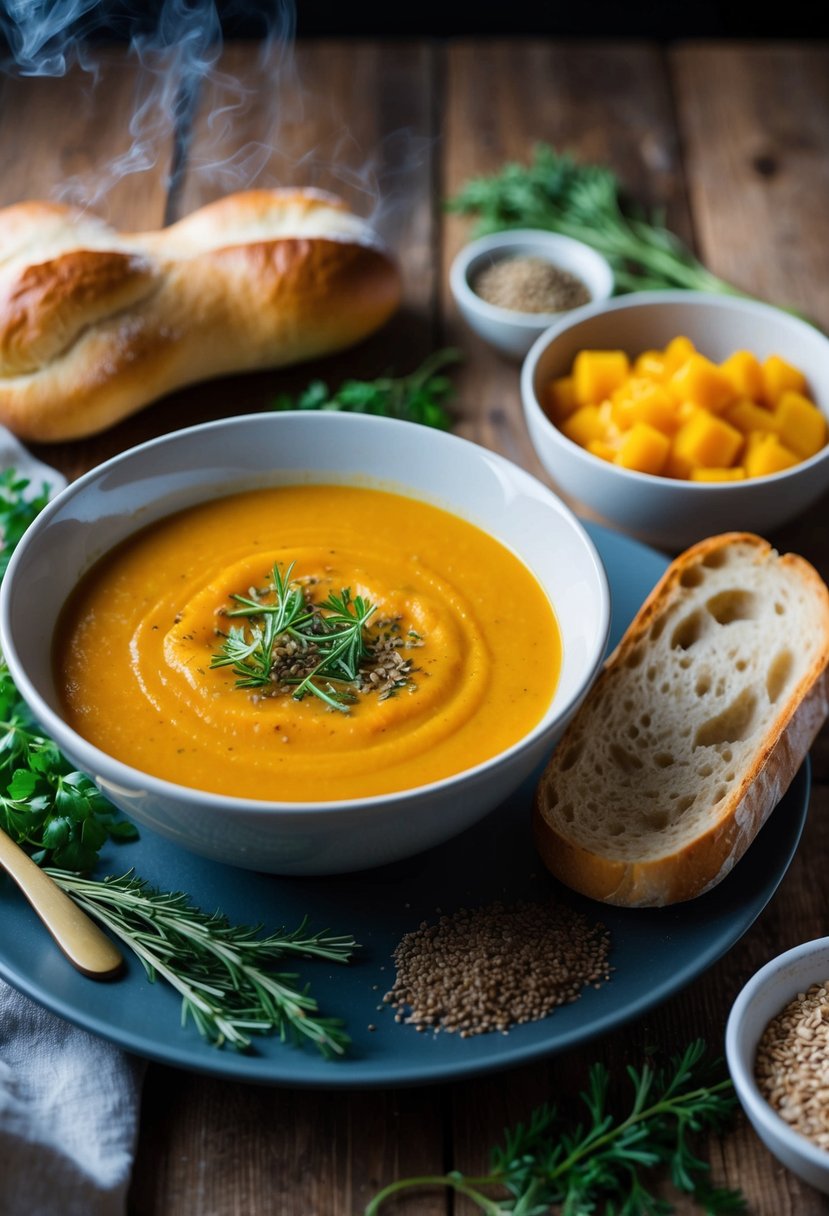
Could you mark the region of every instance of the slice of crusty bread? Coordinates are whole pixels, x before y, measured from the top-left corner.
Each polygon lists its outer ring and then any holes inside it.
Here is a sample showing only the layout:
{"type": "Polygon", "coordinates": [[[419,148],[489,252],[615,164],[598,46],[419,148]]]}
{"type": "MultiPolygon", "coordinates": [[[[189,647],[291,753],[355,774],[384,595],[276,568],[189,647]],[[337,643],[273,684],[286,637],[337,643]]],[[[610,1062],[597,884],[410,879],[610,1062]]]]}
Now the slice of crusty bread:
{"type": "Polygon", "coordinates": [[[716,885],[742,856],[789,785],[829,711],[829,591],[812,566],[796,555],[779,556],[766,541],[750,534],[732,533],[704,540],[678,557],[648,597],[563,737],[541,779],[536,797],[535,836],[545,864],[559,879],[583,894],[620,906],[655,906],[691,899],[716,885]]]}

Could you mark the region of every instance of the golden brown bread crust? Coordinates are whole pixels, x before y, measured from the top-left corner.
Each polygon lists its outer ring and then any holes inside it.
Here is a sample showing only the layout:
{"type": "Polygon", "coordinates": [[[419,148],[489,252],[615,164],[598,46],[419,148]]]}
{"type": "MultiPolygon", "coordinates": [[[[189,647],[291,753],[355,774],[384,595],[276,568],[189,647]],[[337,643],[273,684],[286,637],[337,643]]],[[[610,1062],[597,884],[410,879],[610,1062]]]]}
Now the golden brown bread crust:
{"type": "Polygon", "coordinates": [[[0,314],[4,319],[0,340],[0,367],[6,375],[33,372],[63,353],[78,337],[84,328],[147,297],[157,287],[158,275],[149,262],[135,255],[112,251],[83,250],[70,252],[45,262],[26,266],[0,298],[0,314]]]}
{"type": "MultiPolygon", "coordinates": [[[[558,764],[566,753],[570,738],[578,732],[578,715],[565,733],[537,788],[533,817],[534,838],[545,865],[561,882],[590,897],[619,906],[658,906],[692,899],[715,886],[738,862],[788,788],[829,712],[829,591],[812,566],[797,555],[787,554],[777,560],[811,588],[821,605],[824,627],[820,650],[804,676],[790,694],[750,768],[744,772],[712,816],[710,827],[674,852],[633,861],[593,851],[559,829],[551,814],[550,795],[558,764]]],[[[692,564],[732,543],[748,542],[755,547],[758,563],[774,551],[767,542],[750,534],[733,533],[706,539],[679,556],[646,599],[591,690],[580,713],[585,713],[597,700],[613,696],[613,681],[636,648],[644,645],[655,619],[668,608],[685,572],[692,564]]]]}
{"type": "Polygon", "coordinates": [[[397,268],[364,224],[329,196],[298,191],[258,191],[230,196],[157,233],[122,235],[70,208],[30,203],[0,211],[0,318],[0,421],[22,438],[41,441],[76,438],[106,428],[160,396],[193,381],[242,371],[276,367],[333,352],[355,343],[383,324],[398,306],[401,288],[397,268]],[[87,247],[74,247],[78,233],[86,238],[87,247]]]}

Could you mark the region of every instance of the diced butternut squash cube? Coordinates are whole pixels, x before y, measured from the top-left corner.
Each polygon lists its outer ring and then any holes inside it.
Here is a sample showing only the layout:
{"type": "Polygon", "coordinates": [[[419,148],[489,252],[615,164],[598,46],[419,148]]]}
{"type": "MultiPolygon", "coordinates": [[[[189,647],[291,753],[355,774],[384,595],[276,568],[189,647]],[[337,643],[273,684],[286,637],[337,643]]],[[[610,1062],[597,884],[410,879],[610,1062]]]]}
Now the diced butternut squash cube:
{"type": "Polygon", "coordinates": [[[747,398],[742,398],[730,406],[724,411],[723,418],[731,425],[746,435],[754,431],[767,432],[776,432],[777,426],[775,416],[771,411],[747,398]]]}
{"type": "Polygon", "coordinates": [[[763,379],[763,400],[770,408],[774,408],[783,393],[789,390],[805,394],[807,390],[806,379],[801,371],[777,355],[771,355],[762,363],[763,379]]]}
{"type": "Polygon", "coordinates": [[[576,401],[579,406],[597,404],[610,397],[613,392],[625,379],[629,372],[630,363],[626,352],[618,350],[583,350],[578,353],[573,366],[574,392],[576,401]]]}
{"type": "Polygon", "coordinates": [[[691,470],[690,477],[691,481],[706,482],[724,482],[743,481],[746,477],[745,469],[739,465],[734,467],[722,468],[695,468],[691,470]]]}
{"type": "Polygon", "coordinates": [[[599,409],[596,405],[588,405],[577,408],[562,424],[560,430],[570,439],[584,448],[591,440],[603,440],[605,436],[605,426],[600,416],[599,409]]]}
{"type": "Polygon", "coordinates": [[[687,463],[689,467],[729,467],[735,462],[744,444],[744,437],[739,430],[717,417],[700,410],[683,425],[674,437],[672,453],[680,464],[687,463]]]}
{"type": "Polygon", "coordinates": [[[624,435],[615,462],[625,468],[655,475],[661,474],[670,450],[670,440],[665,434],[646,423],[638,422],[624,435]]]}
{"type": "Polygon", "coordinates": [[[788,390],[781,395],[773,414],[777,432],[783,444],[804,459],[813,455],[825,445],[827,434],[826,419],[820,410],[807,398],[798,392],[788,390]]]}
{"type": "Polygon", "coordinates": [[[615,461],[617,448],[611,444],[602,440],[591,440],[587,445],[587,450],[598,457],[611,463],[615,461]]]}
{"type": "Polygon", "coordinates": [[[635,376],[648,378],[652,380],[661,380],[665,374],[665,357],[663,352],[656,350],[649,350],[641,353],[636,359],[633,366],[633,372],[635,376]]]}
{"type": "Polygon", "coordinates": [[[678,425],[675,403],[663,385],[643,377],[633,377],[613,393],[613,419],[622,430],[628,429],[637,422],[645,423],[667,434],[673,434],[678,425]]]}
{"type": "Polygon", "coordinates": [[[573,376],[564,376],[553,380],[547,387],[547,411],[553,422],[560,426],[562,422],[574,412],[577,407],[574,390],[573,376]]]}
{"type": "Polygon", "coordinates": [[[730,381],[739,397],[749,399],[755,403],[761,402],[764,395],[764,383],[763,372],[760,362],[752,352],[741,350],[734,353],[719,366],[730,381]]]}
{"type": "MultiPolygon", "coordinates": [[[[663,472],[667,477],[682,479],[690,478],[692,465],[689,460],[675,451],[675,446],[673,442],[663,472]]],[[[702,410],[688,401],[677,406],[677,413],[678,431],[685,427],[689,421],[699,415],[704,418],[710,417],[708,411],[702,410]]]]}
{"type": "Polygon", "coordinates": [[[768,434],[759,439],[750,443],[746,452],[744,463],[746,472],[748,477],[766,476],[792,467],[799,463],[798,457],[788,448],[782,444],[776,435],[768,434]]]}
{"type": "Polygon", "coordinates": [[[692,471],[692,465],[687,459],[677,454],[674,450],[672,445],[662,471],[664,476],[675,479],[684,480],[690,479],[692,471]]]}
{"type": "Polygon", "coordinates": [[[613,414],[613,407],[610,400],[606,400],[599,405],[599,418],[604,429],[604,439],[610,443],[618,443],[621,438],[622,432],[615,420],[613,414]]]}
{"type": "Polygon", "coordinates": [[[696,353],[696,349],[690,339],[684,336],[678,336],[671,341],[665,349],[663,356],[664,364],[664,377],[670,377],[686,362],[696,353]]]}
{"type": "Polygon", "coordinates": [[[713,412],[718,413],[737,397],[737,393],[731,381],[722,370],[704,356],[699,354],[694,354],[671,376],[670,387],[677,400],[688,401],[713,412]]]}
{"type": "Polygon", "coordinates": [[[693,417],[699,413],[709,413],[700,409],[700,407],[689,401],[678,403],[676,410],[677,429],[689,421],[693,417]]]}
{"type": "Polygon", "coordinates": [[[764,430],[762,431],[753,431],[748,434],[746,438],[746,442],[741,459],[741,463],[745,466],[747,461],[748,455],[756,449],[767,437],[771,432],[764,430]]]}

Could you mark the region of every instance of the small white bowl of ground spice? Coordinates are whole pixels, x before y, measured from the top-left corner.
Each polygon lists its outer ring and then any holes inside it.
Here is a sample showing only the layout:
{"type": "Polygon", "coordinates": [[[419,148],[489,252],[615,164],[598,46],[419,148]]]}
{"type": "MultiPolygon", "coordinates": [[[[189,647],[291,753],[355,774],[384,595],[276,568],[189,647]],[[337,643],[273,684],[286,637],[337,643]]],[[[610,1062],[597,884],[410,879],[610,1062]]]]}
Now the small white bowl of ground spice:
{"type": "Polygon", "coordinates": [[[606,259],[584,243],[565,236],[540,230],[511,230],[482,237],[466,245],[455,258],[450,271],[450,286],[464,320],[482,338],[502,353],[515,358],[522,358],[540,335],[568,311],[592,302],[606,299],[612,294],[614,285],[613,273],[606,259]]]}
{"type": "Polygon", "coordinates": [[[753,1128],[769,1150],[790,1170],[812,1186],[829,1195],[829,936],[802,944],[772,960],[753,976],[739,995],[731,1011],[726,1032],[726,1056],[736,1092],[753,1128]]]}

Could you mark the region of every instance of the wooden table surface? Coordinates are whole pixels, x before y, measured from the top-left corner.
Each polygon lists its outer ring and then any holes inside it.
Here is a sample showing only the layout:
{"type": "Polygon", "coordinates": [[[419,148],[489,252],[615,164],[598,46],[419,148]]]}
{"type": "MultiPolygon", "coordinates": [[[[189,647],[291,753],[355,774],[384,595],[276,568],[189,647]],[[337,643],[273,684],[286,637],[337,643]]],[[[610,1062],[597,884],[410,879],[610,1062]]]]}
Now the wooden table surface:
{"type": "MultiPolygon", "coordinates": [[[[141,80],[119,52],[109,54],[94,92],[82,77],[6,81],[0,91],[1,202],[51,196],[62,183],[82,192],[99,183],[99,209],[122,228],[155,227],[246,181],[247,167],[263,164],[263,180],[327,185],[377,209],[378,222],[397,242],[405,276],[406,306],[383,333],[352,352],[315,366],[224,381],[174,395],[93,440],[41,449],[37,453],[72,476],[137,441],[205,419],[264,407],[278,389],[296,390],[321,371],[335,384],[344,376],[408,370],[437,345],[456,343],[467,356],[458,376],[458,432],[499,451],[543,477],[522,424],[516,366],[501,360],[461,327],[447,289],[448,263],[469,232],[465,222],[445,216],[440,203],[471,175],[496,170],[507,158],[526,159],[539,139],[613,166],[641,203],[664,207],[669,225],[691,243],[711,269],[753,294],[798,307],[829,330],[829,47],[825,44],[696,44],[662,48],[646,43],[475,42],[471,43],[309,43],[296,49],[297,72],[278,86],[250,45],[229,45],[220,64],[225,82],[182,90],[176,119],[157,121],[148,144],[156,153],[152,169],[114,183],[107,171],[129,145],[128,126],[141,80]],[[230,108],[211,122],[234,77],[244,85],[245,101],[231,88],[230,108]]],[[[814,746],[812,802],[803,844],[776,898],[740,943],[703,978],[633,1025],[570,1053],[515,1071],[442,1087],[336,1094],[252,1087],[149,1065],[130,1208],[140,1216],[354,1216],[378,1188],[396,1177],[454,1169],[479,1173],[503,1128],[552,1095],[574,1100],[588,1064],[598,1058],[617,1068],[653,1044],[676,1048],[699,1035],[721,1050],[726,1013],[744,980],[773,954],[829,930],[826,881],[829,847],[829,733],[814,746]]],[[[778,1216],[829,1212],[829,1202],[781,1168],[739,1118],[731,1133],[707,1145],[716,1179],[744,1189],[751,1212],[778,1216]]],[[[829,498],[769,540],[807,556],[829,579],[829,498]]],[[[471,1206],[435,1191],[388,1208],[394,1214],[469,1216],[471,1206]]]]}

